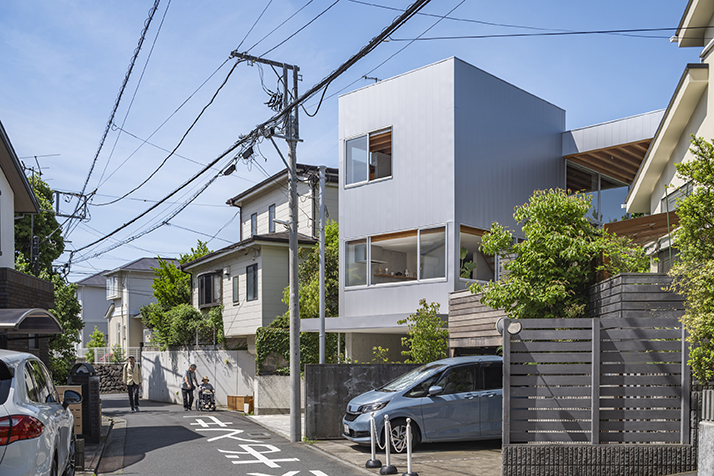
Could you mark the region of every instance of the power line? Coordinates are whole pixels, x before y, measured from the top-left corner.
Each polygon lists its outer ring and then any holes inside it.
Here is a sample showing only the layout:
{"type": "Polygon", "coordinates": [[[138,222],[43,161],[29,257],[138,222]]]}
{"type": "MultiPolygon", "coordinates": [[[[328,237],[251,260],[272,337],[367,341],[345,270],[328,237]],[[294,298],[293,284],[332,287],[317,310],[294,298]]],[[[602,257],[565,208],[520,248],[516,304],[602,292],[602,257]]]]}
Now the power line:
{"type": "Polygon", "coordinates": [[[166,164],[169,159],[183,143],[190,132],[205,112],[213,103],[216,98],[225,85],[239,63],[241,61],[237,61],[230,70],[222,83],[218,88],[208,103],[203,108],[193,122],[182,136],[178,143],[170,153],[164,159],[154,171],[144,180],[138,185],[120,197],[114,200],[100,204],[94,204],[94,206],[106,206],[118,202],[143,186],[166,164]]]}
{"type": "MultiPolygon", "coordinates": [[[[315,0],[309,0],[309,1],[285,20],[267,34],[252,46],[245,52],[249,52],[261,43],[290,20],[313,2],[315,0]]],[[[240,44],[239,46],[236,50],[240,48],[240,44]]]]}
{"type": "MultiPolygon", "coordinates": [[[[358,61],[376,48],[384,39],[397,30],[431,0],[417,0],[405,12],[394,20],[389,26],[385,28],[366,45],[330,74],[266,121],[254,128],[249,134],[242,136],[231,146],[201,170],[180,186],[143,212],[98,240],[70,252],[70,264],[74,255],[107,239],[145,216],[194,181],[206,171],[235,150],[245,144],[255,143],[261,137],[265,137],[269,132],[281,119],[328,84],[333,81],[358,61]]],[[[188,205],[189,201],[169,218],[147,230],[123,241],[126,243],[146,234],[152,231],[166,223],[188,205]]],[[[83,257],[82,261],[95,257],[112,250],[121,245],[117,245],[88,257],[83,257]]],[[[191,200],[192,201],[220,175],[216,174],[191,200]]]]}
{"type": "MultiPolygon", "coordinates": [[[[438,37],[416,38],[412,39],[404,38],[390,38],[390,41],[422,41],[445,40],[468,39],[503,38],[526,37],[551,36],[593,35],[598,34],[632,33],[653,32],[677,30],[677,27],[671,28],[652,28],[630,29],[606,30],[575,31],[553,32],[531,33],[495,34],[489,35],[469,35],[445,37],[438,37]]],[[[667,36],[643,36],[643,38],[662,39],[671,37],[667,36]]]]}
{"type": "Polygon", "coordinates": [[[246,34],[243,39],[240,43],[236,48],[236,49],[240,49],[240,48],[247,38],[252,31],[263,16],[271,4],[272,4],[273,0],[269,0],[268,4],[265,7],[252,26],[246,34]]]}
{"type": "Polygon", "coordinates": [[[341,0],[337,0],[321,12],[306,24],[282,41],[272,48],[259,56],[264,57],[291,39],[311,24],[336,5],[341,0]]]}

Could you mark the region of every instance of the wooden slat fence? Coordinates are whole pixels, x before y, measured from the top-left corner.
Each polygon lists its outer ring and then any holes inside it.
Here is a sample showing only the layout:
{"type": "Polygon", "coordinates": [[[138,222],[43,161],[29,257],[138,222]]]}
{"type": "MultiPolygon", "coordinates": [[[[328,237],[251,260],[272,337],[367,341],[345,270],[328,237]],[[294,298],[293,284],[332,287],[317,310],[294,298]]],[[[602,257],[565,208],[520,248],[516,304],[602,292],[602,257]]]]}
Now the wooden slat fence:
{"type": "Polygon", "coordinates": [[[526,444],[548,442],[604,444],[617,443],[689,443],[689,377],[683,328],[676,317],[616,317],[612,318],[562,319],[528,319],[518,320],[524,326],[520,333],[504,340],[504,444],[526,444]]]}
{"type": "Polygon", "coordinates": [[[448,319],[449,339],[449,345],[451,349],[458,348],[481,347],[496,347],[502,345],[502,339],[495,326],[497,320],[501,317],[505,317],[505,312],[501,310],[496,310],[484,305],[479,302],[481,294],[474,295],[468,289],[451,293],[449,299],[449,315],[448,319]]]}

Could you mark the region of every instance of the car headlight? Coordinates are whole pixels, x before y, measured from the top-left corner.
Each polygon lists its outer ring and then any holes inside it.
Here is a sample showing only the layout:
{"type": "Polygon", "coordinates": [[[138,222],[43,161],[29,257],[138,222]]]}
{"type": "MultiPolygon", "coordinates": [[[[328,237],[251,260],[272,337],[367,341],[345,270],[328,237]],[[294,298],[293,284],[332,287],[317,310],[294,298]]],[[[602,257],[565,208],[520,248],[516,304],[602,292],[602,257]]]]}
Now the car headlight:
{"type": "Polygon", "coordinates": [[[368,413],[380,410],[386,406],[388,402],[377,402],[371,404],[363,405],[358,408],[358,412],[361,413],[368,413]]]}

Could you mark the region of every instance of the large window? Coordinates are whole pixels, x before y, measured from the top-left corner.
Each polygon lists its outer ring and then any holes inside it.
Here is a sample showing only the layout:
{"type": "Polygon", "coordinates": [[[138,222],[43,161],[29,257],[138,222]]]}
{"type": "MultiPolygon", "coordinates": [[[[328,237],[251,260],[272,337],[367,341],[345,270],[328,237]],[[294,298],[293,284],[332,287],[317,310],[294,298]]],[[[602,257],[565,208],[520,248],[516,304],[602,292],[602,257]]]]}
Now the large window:
{"type": "Polygon", "coordinates": [[[269,224],[269,233],[274,233],[275,231],[275,204],[273,204],[269,206],[268,222],[269,224]]]}
{"type": "Polygon", "coordinates": [[[114,299],[120,297],[120,280],[119,276],[110,276],[112,277],[107,277],[106,282],[106,295],[107,299],[114,299]]]}
{"type": "Polygon", "coordinates": [[[573,192],[577,192],[591,197],[591,208],[588,218],[595,223],[599,224],[608,223],[620,220],[625,213],[621,206],[626,200],[628,189],[627,184],[569,162],[567,166],[567,188],[573,192]]]}
{"type": "Polygon", "coordinates": [[[492,255],[486,255],[480,251],[482,236],[485,231],[463,225],[460,225],[460,232],[459,274],[461,279],[472,279],[484,281],[495,280],[495,257],[492,255]]]}
{"type": "Polygon", "coordinates": [[[253,213],[251,216],[251,237],[255,236],[258,234],[257,229],[257,213],[253,213]]]}
{"type": "Polygon", "coordinates": [[[218,305],[221,301],[221,275],[218,273],[212,273],[208,274],[205,274],[198,277],[199,283],[199,307],[206,307],[218,305]]]}
{"type": "Polygon", "coordinates": [[[345,286],[374,285],[390,283],[401,283],[446,277],[446,228],[442,227],[407,231],[375,236],[346,243],[345,286]]]}
{"type": "Polygon", "coordinates": [[[392,176],[392,131],[390,129],[376,132],[346,141],[346,185],[381,179],[392,176]]]}
{"type": "Polygon", "coordinates": [[[258,293],[257,264],[253,264],[246,268],[246,300],[249,301],[258,299],[258,293]]]}

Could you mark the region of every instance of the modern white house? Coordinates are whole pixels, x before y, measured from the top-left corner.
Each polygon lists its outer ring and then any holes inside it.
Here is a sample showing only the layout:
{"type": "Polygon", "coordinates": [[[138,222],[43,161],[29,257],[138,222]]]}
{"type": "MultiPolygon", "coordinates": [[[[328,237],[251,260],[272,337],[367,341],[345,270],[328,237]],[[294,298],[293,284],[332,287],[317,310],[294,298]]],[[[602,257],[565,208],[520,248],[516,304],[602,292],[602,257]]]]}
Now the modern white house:
{"type": "MultiPolygon", "coordinates": [[[[282,301],[284,288],[289,285],[288,260],[288,232],[281,222],[289,221],[288,184],[288,173],[285,169],[227,201],[228,205],[240,208],[241,223],[239,233],[239,241],[181,266],[182,271],[192,274],[192,304],[199,310],[221,305],[225,333],[229,348],[240,347],[254,353],[256,330],[271,323],[275,318],[285,313],[288,308],[282,301]]],[[[316,245],[319,232],[319,191],[316,181],[319,167],[297,164],[297,174],[300,180],[298,186],[298,229],[299,247],[312,247],[316,245]]],[[[329,218],[336,221],[338,216],[338,173],[336,169],[326,168],[325,204],[329,218]]]]}
{"type": "Polygon", "coordinates": [[[690,184],[677,177],[675,164],[692,159],[690,150],[692,134],[710,141],[714,138],[714,114],[708,114],[714,106],[714,95],[709,87],[711,83],[711,66],[714,61],[714,1],[691,0],[687,4],[674,39],[680,47],[701,48],[701,63],[687,64],[668,106],[627,198],[627,210],[631,213],[641,212],[651,214],[651,222],[657,221],[656,230],[649,238],[646,250],[650,256],[660,258],[652,261],[652,271],[666,272],[678,254],[671,244],[670,233],[679,222],[676,214],[677,198],[687,196],[692,189],[690,184]]]}
{"type": "MultiPolygon", "coordinates": [[[[158,268],[159,258],[140,258],[105,273],[106,283],[106,299],[108,308],[105,313],[107,319],[108,335],[107,346],[112,347],[118,344],[123,349],[140,347],[141,343],[149,343],[149,331],[144,328],[139,310],[143,306],[157,302],[153,295],[153,290],[151,286],[155,277],[153,269],[158,268]]],[[[173,262],[178,266],[178,260],[167,258],[163,260],[173,262]]]]}
{"type": "Polygon", "coordinates": [[[76,282],[77,287],[76,296],[81,307],[80,316],[85,325],[80,335],[81,341],[78,345],[79,348],[85,348],[90,339],[95,327],[103,333],[106,341],[108,337],[108,320],[106,316],[111,304],[107,301],[106,283],[107,279],[103,271],[76,282]]]}
{"type": "MultiPolygon", "coordinates": [[[[441,314],[447,315],[449,294],[461,290],[475,280],[486,281],[499,278],[499,262],[492,256],[483,255],[478,248],[484,233],[497,221],[520,235],[513,217],[514,207],[525,203],[536,189],[568,188],[593,195],[593,221],[601,224],[626,214],[621,205],[663,112],[655,112],[574,131],[566,131],[564,110],[459,59],[450,58],[345,94],[339,98],[339,146],[340,300],[339,317],[325,320],[327,332],[345,332],[347,356],[359,361],[372,361],[374,346],[390,348],[389,359],[402,360],[400,338],[406,333],[406,326],[396,323],[418,309],[420,299],[441,304],[441,314]]],[[[311,319],[300,322],[302,331],[317,331],[318,321],[311,319]]]]}

